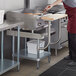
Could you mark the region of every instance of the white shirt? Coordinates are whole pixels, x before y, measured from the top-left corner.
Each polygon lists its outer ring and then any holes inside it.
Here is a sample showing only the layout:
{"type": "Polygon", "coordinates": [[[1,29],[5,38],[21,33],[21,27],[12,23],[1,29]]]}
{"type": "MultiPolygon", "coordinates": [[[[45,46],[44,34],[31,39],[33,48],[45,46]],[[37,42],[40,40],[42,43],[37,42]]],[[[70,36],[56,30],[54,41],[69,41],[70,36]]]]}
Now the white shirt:
{"type": "Polygon", "coordinates": [[[76,0],[63,0],[63,2],[67,5],[71,7],[76,7],[76,0]]]}

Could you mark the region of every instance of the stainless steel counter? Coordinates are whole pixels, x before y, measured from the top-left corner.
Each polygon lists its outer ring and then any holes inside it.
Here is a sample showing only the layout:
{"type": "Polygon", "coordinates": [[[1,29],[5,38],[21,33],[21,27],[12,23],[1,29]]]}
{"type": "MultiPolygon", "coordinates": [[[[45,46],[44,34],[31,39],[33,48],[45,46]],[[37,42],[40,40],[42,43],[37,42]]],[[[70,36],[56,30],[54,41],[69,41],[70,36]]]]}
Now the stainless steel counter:
{"type": "MultiPolygon", "coordinates": [[[[1,39],[1,53],[0,66],[0,75],[1,75],[8,71],[17,66],[19,71],[19,64],[20,66],[19,59],[19,52],[20,48],[19,50],[20,46],[20,25],[24,24],[22,22],[9,24],[10,23],[5,22],[4,23],[0,25],[1,39]],[[17,42],[17,61],[14,61],[14,59],[10,60],[4,58],[4,31],[9,29],[16,28],[14,27],[18,27],[18,30],[17,39],[18,37],[17,42]]],[[[9,43],[8,41],[7,46],[9,43]]],[[[12,52],[13,54],[13,49],[12,52]]]]}

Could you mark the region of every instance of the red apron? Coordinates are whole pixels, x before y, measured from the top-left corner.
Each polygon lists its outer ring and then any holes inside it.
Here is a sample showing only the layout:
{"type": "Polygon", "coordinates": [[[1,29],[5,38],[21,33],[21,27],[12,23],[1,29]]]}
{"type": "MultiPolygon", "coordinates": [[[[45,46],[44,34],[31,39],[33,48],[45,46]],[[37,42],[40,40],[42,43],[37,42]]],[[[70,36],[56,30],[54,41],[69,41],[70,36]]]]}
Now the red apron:
{"type": "Polygon", "coordinates": [[[68,6],[64,3],[63,3],[66,10],[66,12],[68,15],[68,22],[67,29],[69,33],[71,33],[76,34],[76,7],[70,7],[68,6]]]}

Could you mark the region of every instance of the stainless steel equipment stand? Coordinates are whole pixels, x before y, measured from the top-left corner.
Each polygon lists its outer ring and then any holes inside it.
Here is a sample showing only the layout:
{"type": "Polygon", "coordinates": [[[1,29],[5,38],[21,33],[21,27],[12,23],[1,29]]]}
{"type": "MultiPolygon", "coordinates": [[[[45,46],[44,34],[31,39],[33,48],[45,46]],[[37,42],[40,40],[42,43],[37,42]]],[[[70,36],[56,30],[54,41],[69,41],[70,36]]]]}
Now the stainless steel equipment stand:
{"type": "MultiPolygon", "coordinates": [[[[40,50],[39,44],[41,39],[44,39],[44,36],[40,34],[37,34],[33,32],[34,33],[20,32],[20,37],[24,37],[25,38],[25,48],[20,51],[20,58],[29,59],[29,60],[34,60],[34,61],[37,61],[37,69],[39,69],[39,66],[41,66],[39,64],[40,63],[40,60],[44,59],[45,58],[48,57],[48,62],[50,63],[50,58],[51,58],[51,52],[50,52],[50,39],[48,38],[49,39],[49,43],[47,44],[46,48],[48,48],[48,51],[45,51],[43,53],[39,53],[39,50],[40,50]],[[37,54],[31,54],[31,53],[28,53],[28,50],[27,50],[27,38],[33,38],[33,39],[37,39],[38,42],[37,42],[38,47],[37,47],[37,54]],[[35,35],[37,35],[35,36],[35,35]],[[36,36],[38,36],[36,37],[36,36]]],[[[7,35],[10,35],[13,36],[13,39],[12,39],[13,41],[12,42],[14,43],[12,45],[13,48],[12,49],[13,50],[13,60],[14,60],[14,56],[17,57],[17,53],[15,53],[15,50],[14,51],[15,43],[14,42],[15,42],[15,36],[17,36],[16,34],[18,33],[15,31],[12,30],[11,31],[7,31],[7,35]]],[[[48,32],[49,32],[48,34],[49,37],[51,33],[53,33],[53,31],[52,32],[50,32],[51,31],[51,28],[50,27],[51,27],[51,21],[49,21],[49,24],[48,24],[49,26],[48,26],[49,29],[48,32]]],[[[45,48],[41,48],[41,49],[45,49],[45,48]]],[[[55,32],[55,31],[54,32],[55,32]]]]}
{"type": "MultiPolygon", "coordinates": [[[[18,66],[18,71],[20,66],[19,60],[19,56],[20,44],[20,26],[18,26],[18,32],[17,36],[18,40],[17,45],[17,61],[14,61],[14,57],[13,56],[13,60],[4,59],[3,56],[3,47],[4,35],[4,30],[1,31],[1,53],[0,66],[0,75],[1,75],[6,72],[17,66],[18,66]]],[[[9,26],[11,26],[10,24],[9,26]]],[[[2,29],[4,29],[3,27],[2,29]]],[[[6,28],[7,28],[7,27],[6,26],[6,28]]],[[[14,49],[13,48],[13,50],[14,50],[14,49]]],[[[14,52],[13,53],[14,55],[14,52]]]]}
{"type": "MultiPolygon", "coordinates": [[[[47,57],[48,57],[48,61],[50,64],[50,57],[51,55],[50,50],[50,46],[49,44],[48,51],[43,51],[45,52],[40,54],[38,49],[37,51],[37,55],[35,54],[28,53],[27,47],[26,44],[27,42],[26,41],[27,39],[25,37],[25,49],[23,49],[21,50],[19,56],[20,54],[20,58],[22,58],[32,60],[37,61],[37,68],[38,70],[40,65],[39,64],[41,59],[43,59],[47,57]]],[[[16,58],[17,56],[17,52],[16,54],[14,49],[13,51],[13,60],[15,55],[16,58]]],[[[15,39],[15,36],[13,36],[13,50],[15,45],[14,44],[15,40],[14,42],[15,39]]],[[[39,45],[40,40],[38,38],[38,45],[39,45]]],[[[38,47],[39,47],[40,46],[38,46],[38,47]]]]}

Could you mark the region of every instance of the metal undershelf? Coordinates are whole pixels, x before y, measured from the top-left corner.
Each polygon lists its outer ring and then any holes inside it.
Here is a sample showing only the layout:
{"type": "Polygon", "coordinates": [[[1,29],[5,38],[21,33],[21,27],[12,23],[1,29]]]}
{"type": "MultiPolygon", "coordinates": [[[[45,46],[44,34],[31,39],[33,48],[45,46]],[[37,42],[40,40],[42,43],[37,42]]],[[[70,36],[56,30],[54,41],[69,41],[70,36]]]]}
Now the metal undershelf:
{"type": "MultiPolygon", "coordinates": [[[[29,60],[33,60],[37,61],[38,57],[37,59],[37,54],[33,54],[29,53],[27,54],[26,55],[25,50],[21,50],[20,53],[20,58],[29,59],[29,60]]],[[[42,53],[40,53],[39,60],[44,59],[46,57],[51,55],[49,52],[45,51],[42,53]]],[[[17,54],[16,52],[14,56],[15,56],[16,58],[17,54]]]]}
{"type": "Polygon", "coordinates": [[[6,72],[19,65],[19,63],[15,61],[11,60],[4,59],[3,62],[3,64],[0,58],[0,75],[1,75],[6,72]]]}

